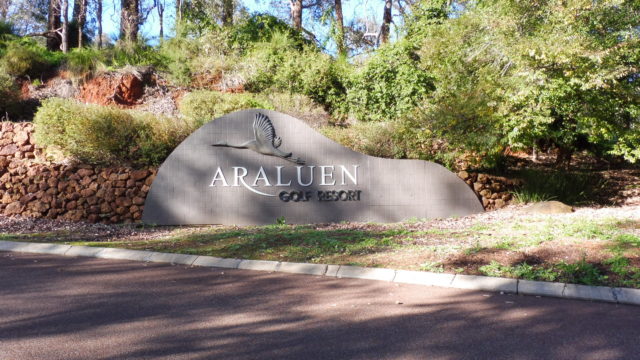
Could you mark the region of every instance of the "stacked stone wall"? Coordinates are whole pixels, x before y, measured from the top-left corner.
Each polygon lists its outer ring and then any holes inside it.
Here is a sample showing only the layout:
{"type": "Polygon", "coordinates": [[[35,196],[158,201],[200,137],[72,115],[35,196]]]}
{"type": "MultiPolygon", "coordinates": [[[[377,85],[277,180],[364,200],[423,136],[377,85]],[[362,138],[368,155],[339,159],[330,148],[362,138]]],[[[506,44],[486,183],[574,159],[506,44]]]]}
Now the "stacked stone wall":
{"type": "MultiPolygon", "coordinates": [[[[128,167],[100,167],[78,164],[62,164],[49,162],[44,159],[43,152],[33,141],[33,124],[2,122],[0,126],[0,214],[9,215],[19,215],[31,217],[109,223],[133,222],[141,219],[146,196],[157,172],[155,168],[136,169],[128,167]]],[[[461,171],[457,175],[469,185],[477,194],[485,209],[489,210],[502,208],[513,201],[511,191],[520,185],[519,181],[502,177],[479,173],[461,171]]]]}
{"type": "Polygon", "coordinates": [[[20,123],[2,122],[0,127],[0,213],[6,215],[19,215],[32,217],[108,223],[133,222],[141,218],[146,196],[157,170],[150,168],[137,169],[126,167],[110,167],[104,168],[85,165],[51,163],[43,159],[42,152],[33,142],[33,125],[29,123],[20,123]]]}
{"type": "Polygon", "coordinates": [[[465,171],[460,171],[457,175],[469,185],[478,196],[483,205],[486,210],[490,210],[499,209],[509,204],[513,201],[512,191],[523,183],[518,179],[511,179],[499,176],[465,171]]]}

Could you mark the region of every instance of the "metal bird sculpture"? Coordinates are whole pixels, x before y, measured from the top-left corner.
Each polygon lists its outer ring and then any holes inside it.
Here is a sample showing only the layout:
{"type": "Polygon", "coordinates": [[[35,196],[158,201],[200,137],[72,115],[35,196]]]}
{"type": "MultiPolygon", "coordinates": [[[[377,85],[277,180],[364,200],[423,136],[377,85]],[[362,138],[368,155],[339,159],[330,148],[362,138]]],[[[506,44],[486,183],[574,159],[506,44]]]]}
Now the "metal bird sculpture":
{"type": "Polygon", "coordinates": [[[288,161],[301,165],[302,165],[306,162],[299,158],[292,157],[292,153],[287,153],[279,149],[282,142],[282,139],[276,135],[274,126],[266,115],[257,112],[253,123],[254,139],[238,145],[235,145],[224,142],[219,142],[211,145],[218,147],[229,147],[241,149],[249,149],[264,155],[276,156],[288,161]]]}

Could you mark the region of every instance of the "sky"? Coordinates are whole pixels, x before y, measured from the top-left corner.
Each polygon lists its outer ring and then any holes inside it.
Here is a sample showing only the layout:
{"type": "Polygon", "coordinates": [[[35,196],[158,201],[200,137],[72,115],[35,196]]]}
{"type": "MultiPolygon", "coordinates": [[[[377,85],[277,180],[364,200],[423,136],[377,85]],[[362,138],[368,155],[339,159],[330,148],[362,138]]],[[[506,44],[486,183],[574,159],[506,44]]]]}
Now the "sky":
{"type": "MultiPolygon", "coordinates": [[[[345,21],[346,22],[357,17],[369,17],[381,20],[384,2],[380,0],[352,0],[343,2],[343,9],[345,21]]],[[[111,38],[116,38],[119,33],[120,0],[104,0],[103,11],[103,32],[111,38]]],[[[152,44],[157,43],[159,29],[158,14],[154,8],[149,15],[146,21],[140,30],[140,34],[152,44]]],[[[250,13],[268,13],[275,14],[275,10],[270,4],[270,0],[243,0],[242,3],[250,13]]],[[[175,17],[175,8],[172,1],[166,1],[172,3],[167,5],[164,17],[164,28],[165,36],[169,37],[173,36],[173,29],[175,17]]],[[[326,36],[327,31],[327,27],[316,25],[311,31],[321,36],[326,36]]],[[[304,28],[310,28],[312,24],[308,21],[303,21],[304,28]]],[[[285,6],[288,6],[288,0],[282,0],[285,6]]]]}

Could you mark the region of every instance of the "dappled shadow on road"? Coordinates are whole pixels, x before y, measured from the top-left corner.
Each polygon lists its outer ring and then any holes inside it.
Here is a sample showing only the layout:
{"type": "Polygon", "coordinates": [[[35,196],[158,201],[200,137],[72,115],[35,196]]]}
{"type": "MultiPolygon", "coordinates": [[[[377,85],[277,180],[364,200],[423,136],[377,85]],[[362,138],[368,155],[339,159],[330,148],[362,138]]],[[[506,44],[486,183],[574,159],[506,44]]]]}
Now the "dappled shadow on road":
{"type": "Polygon", "coordinates": [[[118,358],[134,359],[161,358],[209,359],[214,358],[253,359],[284,358],[323,359],[444,358],[531,359],[552,358],[611,359],[634,358],[640,349],[639,334],[640,308],[635,307],[403,285],[381,282],[233,270],[198,268],[99,260],[17,255],[0,257],[0,342],[0,358],[36,358],[44,356],[49,359],[118,358]]]}

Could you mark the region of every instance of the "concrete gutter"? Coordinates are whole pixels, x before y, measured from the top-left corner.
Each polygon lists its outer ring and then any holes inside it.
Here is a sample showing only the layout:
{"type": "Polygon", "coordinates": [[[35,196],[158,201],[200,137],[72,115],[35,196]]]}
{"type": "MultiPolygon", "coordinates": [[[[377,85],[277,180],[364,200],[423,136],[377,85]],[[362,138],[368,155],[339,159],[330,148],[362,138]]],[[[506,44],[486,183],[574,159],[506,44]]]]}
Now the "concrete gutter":
{"type": "Polygon", "coordinates": [[[41,243],[32,243],[0,241],[0,251],[18,252],[89,257],[175,264],[194,266],[224,268],[302,274],[343,278],[353,278],[384,281],[399,283],[499,292],[527,295],[609,302],[623,304],[640,305],[640,289],[605,287],[511,279],[505,278],[399,270],[379,268],[368,268],[353,266],[297,263],[257,260],[224,259],[216,257],[109,248],[64,245],[41,243]]]}

